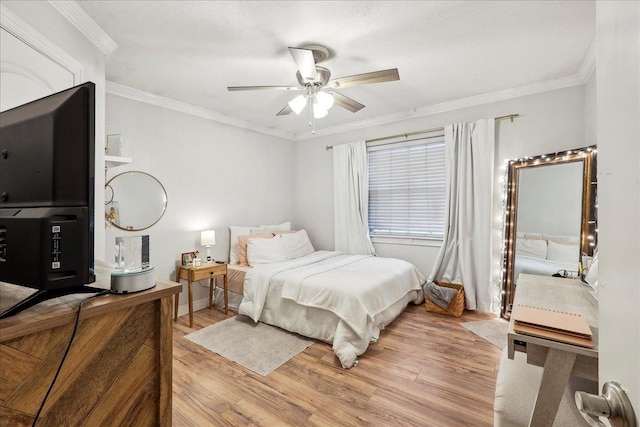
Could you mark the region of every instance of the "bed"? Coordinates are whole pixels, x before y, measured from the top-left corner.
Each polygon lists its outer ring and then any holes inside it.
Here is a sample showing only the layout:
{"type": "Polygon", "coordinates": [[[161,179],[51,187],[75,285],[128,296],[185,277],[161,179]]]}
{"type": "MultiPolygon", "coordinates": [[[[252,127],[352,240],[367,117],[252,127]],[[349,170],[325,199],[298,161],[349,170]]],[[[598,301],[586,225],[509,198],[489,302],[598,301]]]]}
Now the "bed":
{"type": "MultiPolygon", "coordinates": [[[[249,268],[244,271],[243,296],[238,308],[238,313],[249,317],[255,322],[261,321],[301,335],[330,343],[343,368],[349,368],[357,364],[357,357],[363,354],[371,342],[377,341],[381,330],[403,312],[408,303],[421,304],[424,300],[422,288],[426,278],[411,264],[399,259],[359,255],[349,255],[333,251],[314,251],[304,230],[280,234],[274,233],[273,238],[249,238],[246,242],[249,268]]],[[[240,270],[232,265],[229,270],[240,270]]]]}
{"type": "Polygon", "coordinates": [[[579,237],[559,236],[531,233],[518,233],[516,241],[516,248],[514,264],[514,278],[517,279],[521,273],[549,276],[562,271],[573,272],[578,272],[578,263],[580,256],[579,237]]]}
{"type": "Polygon", "coordinates": [[[568,262],[556,261],[534,257],[523,256],[521,255],[516,255],[514,266],[514,277],[518,278],[521,273],[547,276],[551,276],[556,273],[564,271],[571,272],[576,272],[578,269],[577,262],[568,262]]]}

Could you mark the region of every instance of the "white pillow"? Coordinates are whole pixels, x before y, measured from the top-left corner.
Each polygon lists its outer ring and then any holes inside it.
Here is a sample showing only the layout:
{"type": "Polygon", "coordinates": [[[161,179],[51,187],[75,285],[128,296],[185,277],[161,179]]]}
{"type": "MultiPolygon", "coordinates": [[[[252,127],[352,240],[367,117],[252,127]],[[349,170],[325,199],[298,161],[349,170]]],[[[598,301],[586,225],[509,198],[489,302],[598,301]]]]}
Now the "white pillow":
{"type": "Polygon", "coordinates": [[[544,235],[540,233],[524,232],[520,232],[516,234],[518,238],[523,237],[523,238],[541,240],[545,240],[544,235]]]}
{"type": "Polygon", "coordinates": [[[247,242],[247,259],[250,266],[286,260],[286,250],[281,238],[278,235],[271,239],[249,239],[247,242]]]}
{"type": "Polygon", "coordinates": [[[291,222],[287,221],[280,224],[270,225],[260,225],[260,228],[267,231],[280,230],[291,230],[291,222]]]}
{"type": "Polygon", "coordinates": [[[252,234],[251,229],[256,226],[236,226],[233,225],[229,226],[230,232],[230,243],[229,260],[229,264],[237,264],[238,262],[237,251],[238,253],[238,236],[252,234]]]}
{"type": "Polygon", "coordinates": [[[598,258],[596,257],[591,264],[587,273],[585,277],[585,281],[593,288],[597,291],[598,285],[598,258]]]}
{"type": "Polygon", "coordinates": [[[280,234],[275,237],[281,239],[283,243],[287,259],[294,259],[313,253],[315,250],[311,243],[305,230],[303,229],[294,233],[280,234]]]}
{"type": "Polygon", "coordinates": [[[229,264],[238,264],[239,260],[237,255],[238,251],[238,237],[242,235],[261,234],[273,230],[291,230],[291,223],[288,221],[280,224],[273,225],[243,226],[235,226],[233,225],[229,226],[230,232],[230,241],[229,264]]]}
{"type": "Polygon", "coordinates": [[[546,238],[549,241],[551,241],[562,244],[579,244],[580,240],[580,236],[557,235],[556,235],[547,235],[546,238]]]}
{"type": "Polygon", "coordinates": [[[580,253],[578,245],[572,244],[560,244],[553,241],[548,241],[547,250],[547,259],[549,260],[563,262],[574,262],[577,266],[579,258],[580,253]]]}
{"type": "Polygon", "coordinates": [[[576,244],[580,242],[580,236],[558,235],[552,235],[540,233],[522,232],[517,232],[517,238],[523,237],[528,239],[545,240],[553,241],[557,243],[574,243],[576,244]]]}
{"type": "Polygon", "coordinates": [[[543,240],[522,238],[517,238],[516,243],[516,254],[519,255],[528,256],[538,258],[546,259],[547,255],[547,241],[543,240]]]}

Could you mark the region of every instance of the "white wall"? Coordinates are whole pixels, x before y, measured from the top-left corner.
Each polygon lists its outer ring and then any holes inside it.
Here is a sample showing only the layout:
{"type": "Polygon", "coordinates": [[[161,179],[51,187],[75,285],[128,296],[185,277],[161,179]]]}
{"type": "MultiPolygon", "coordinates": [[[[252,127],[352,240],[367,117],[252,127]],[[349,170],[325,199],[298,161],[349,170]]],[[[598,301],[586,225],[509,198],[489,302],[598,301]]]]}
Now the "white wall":
{"type": "Polygon", "coordinates": [[[640,420],[640,271],[640,127],[639,123],[640,111],[640,2],[598,2],[596,10],[597,38],[597,115],[598,147],[599,255],[599,326],[600,332],[599,353],[599,373],[600,387],[607,381],[616,380],[622,385],[633,405],[637,420],[640,420]]]}
{"type": "Polygon", "coordinates": [[[95,156],[96,162],[96,189],[95,196],[97,225],[95,231],[95,256],[98,260],[104,257],[104,229],[99,226],[102,216],[102,206],[104,202],[104,176],[102,172],[104,163],[105,107],[105,58],[103,53],[74,26],[47,2],[41,1],[8,1],[2,0],[2,6],[7,8],[48,40],[83,66],[82,75],[82,81],[92,81],[96,86],[95,132],[96,142],[95,156]]]}
{"type": "Polygon", "coordinates": [[[597,133],[596,96],[596,84],[597,70],[594,71],[584,87],[585,95],[585,124],[586,128],[585,135],[585,146],[597,145],[597,133]]]}
{"type": "MultiPolygon", "coordinates": [[[[198,250],[204,255],[205,248],[199,245],[200,231],[210,229],[216,230],[216,245],[211,248],[212,258],[228,260],[228,225],[274,224],[292,219],[293,213],[293,142],[241,129],[160,107],[114,95],[107,94],[106,134],[122,134],[122,155],[133,159],[131,164],[109,169],[107,179],[127,170],[139,170],[155,176],[166,188],[168,199],[167,212],[155,226],[140,232],[130,232],[109,227],[106,233],[106,260],[113,263],[115,237],[150,234],[150,261],[155,267],[158,278],[175,280],[175,267],[181,253],[198,250]]],[[[200,307],[208,295],[204,287],[194,286],[194,301],[200,301],[200,307]]],[[[180,298],[181,304],[180,313],[185,313],[187,300],[185,291],[180,298]]]]}
{"type": "MultiPolygon", "coordinates": [[[[332,157],[331,151],[326,151],[325,146],[433,128],[461,121],[469,121],[515,113],[521,114],[512,123],[507,120],[496,122],[496,173],[494,205],[495,214],[494,235],[495,268],[499,268],[499,253],[502,225],[501,200],[506,160],[529,155],[536,155],[576,148],[587,145],[585,117],[585,86],[576,86],[569,88],[473,107],[348,132],[338,135],[326,136],[297,142],[295,147],[294,192],[294,217],[298,227],[306,229],[318,249],[334,249],[334,237],[332,157]]],[[[401,258],[414,263],[425,276],[430,273],[440,246],[411,246],[375,243],[377,255],[401,258]]]]}

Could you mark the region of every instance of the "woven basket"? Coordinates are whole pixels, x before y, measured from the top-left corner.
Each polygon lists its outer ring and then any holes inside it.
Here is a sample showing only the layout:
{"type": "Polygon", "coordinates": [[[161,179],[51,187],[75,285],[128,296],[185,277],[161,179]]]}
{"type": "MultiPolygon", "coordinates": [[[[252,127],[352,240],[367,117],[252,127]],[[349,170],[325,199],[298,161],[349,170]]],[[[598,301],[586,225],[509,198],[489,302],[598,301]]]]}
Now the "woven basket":
{"type": "Polygon", "coordinates": [[[465,303],[465,299],[463,286],[459,284],[435,281],[435,283],[440,286],[456,289],[458,290],[451,300],[447,309],[443,309],[432,301],[427,297],[425,298],[426,310],[429,312],[439,313],[456,317],[460,317],[464,311],[465,303]]]}

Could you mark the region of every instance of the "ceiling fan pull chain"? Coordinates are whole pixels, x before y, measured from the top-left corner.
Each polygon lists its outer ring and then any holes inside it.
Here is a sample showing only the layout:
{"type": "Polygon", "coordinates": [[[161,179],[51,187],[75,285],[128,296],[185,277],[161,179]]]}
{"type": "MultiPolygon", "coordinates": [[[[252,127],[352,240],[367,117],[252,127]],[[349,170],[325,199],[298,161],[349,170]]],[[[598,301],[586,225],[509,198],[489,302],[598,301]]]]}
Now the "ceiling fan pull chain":
{"type": "Polygon", "coordinates": [[[313,106],[314,102],[312,101],[316,98],[314,96],[310,96],[308,99],[309,107],[309,115],[310,113],[309,120],[309,125],[312,129],[312,134],[315,134],[315,127],[313,110],[313,106]]]}

